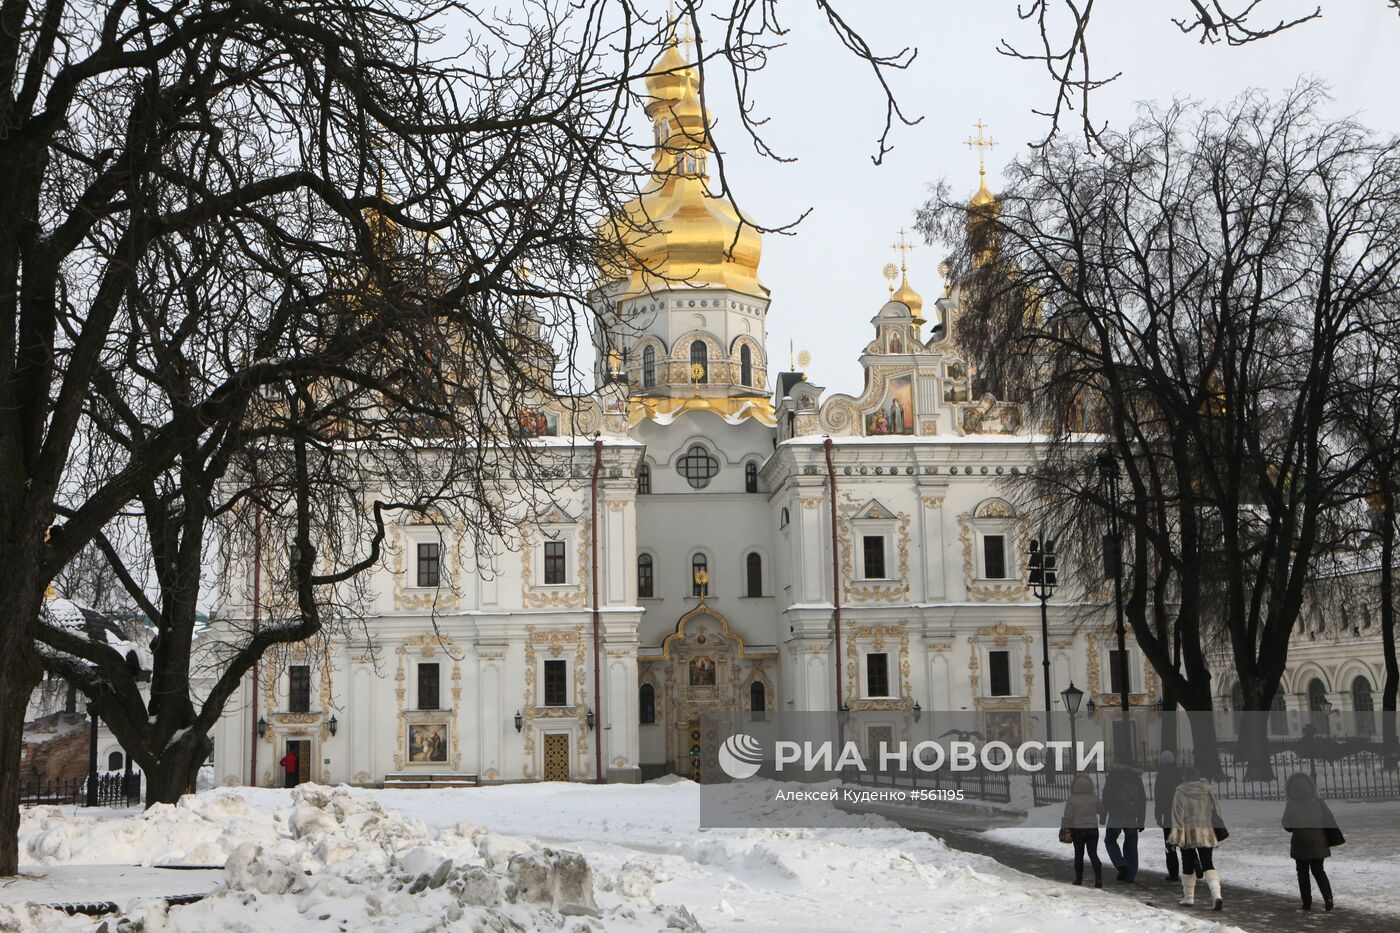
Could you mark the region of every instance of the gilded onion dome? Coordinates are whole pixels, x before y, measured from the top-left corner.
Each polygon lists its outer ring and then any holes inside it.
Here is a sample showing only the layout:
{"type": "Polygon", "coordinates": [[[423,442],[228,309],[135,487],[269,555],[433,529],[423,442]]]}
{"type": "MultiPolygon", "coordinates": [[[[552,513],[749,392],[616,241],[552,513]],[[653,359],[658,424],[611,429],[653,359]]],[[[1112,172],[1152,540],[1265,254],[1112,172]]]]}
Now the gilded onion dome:
{"type": "Polygon", "coordinates": [[[673,27],[669,41],[645,80],[650,101],[645,108],[654,125],[653,173],[646,189],[623,208],[623,216],[605,224],[608,237],[623,244],[619,260],[610,271],[629,280],[623,297],[681,285],[724,287],[763,297],[769,292],[757,279],[762,245],[758,229],[725,198],[712,196],[708,186],[708,162],[713,150],[697,72],[680,51],[673,27]]]}
{"type": "Polygon", "coordinates": [[[900,286],[891,296],[891,300],[902,303],[908,307],[913,317],[916,326],[925,323],[921,313],[923,300],[920,294],[909,285],[907,277],[907,272],[901,276],[900,286]]]}

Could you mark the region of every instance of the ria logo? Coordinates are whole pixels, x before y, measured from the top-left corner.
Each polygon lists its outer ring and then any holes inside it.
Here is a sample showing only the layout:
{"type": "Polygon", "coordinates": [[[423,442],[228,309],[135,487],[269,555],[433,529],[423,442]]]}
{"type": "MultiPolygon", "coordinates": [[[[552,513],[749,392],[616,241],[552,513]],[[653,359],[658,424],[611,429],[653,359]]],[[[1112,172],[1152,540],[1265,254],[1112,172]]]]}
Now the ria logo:
{"type": "Polygon", "coordinates": [[[718,751],[718,760],[721,770],[728,776],[736,780],[743,780],[754,776],[760,769],[763,759],[761,743],[753,737],[744,733],[737,733],[724,740],[718,751]]]}

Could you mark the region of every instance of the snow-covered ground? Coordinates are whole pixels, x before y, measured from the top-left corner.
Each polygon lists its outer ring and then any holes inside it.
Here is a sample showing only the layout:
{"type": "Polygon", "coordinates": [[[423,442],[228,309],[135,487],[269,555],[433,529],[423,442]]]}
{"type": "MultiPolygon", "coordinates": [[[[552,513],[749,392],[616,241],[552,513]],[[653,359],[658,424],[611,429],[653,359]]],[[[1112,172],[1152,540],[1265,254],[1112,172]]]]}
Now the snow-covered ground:
{"type": "MultiPolygon", "coordinates": [[[[766,930],[847,931],[867,928],[1032,931],[1220,929],[1208,920],[1162,911],[1101,891],[1045,882],[1009,871],[987,859],[947,849],[932,836],[895,827],[876,817],[833,814],[843,826],[818,829],[699,831],[699,785],[681,781],[643,785],[532,784],[475,789],[370,791],[308,786],[295,790],[215,789],[142,813],[92,815],[72,808],[37,808],[25,814],[21,838],[23,870],[49,878],[14,882],[0,899],[0,930],[92,930],[92,921],[37,908],[25,900],[93,900],[98,882],[123,884],[125,896],[115,898],[146,932],[278,930],[625,930],[766,930]],[[149,896],[166,892],[158,868],[121,875],[108,865],[226,864],[215,893],[197,904],[169,909],[149,896]],[[86,886],[64,880],[87,877],[86,886]]],[[[741,790],[757,808],[773,794],[767,782],[747,782],[741,790]]]]}
{"type": "MultiPolygon", "coordinates": [[[[1370,911],[1400,915],[1400,900],[1394,896],[1400,877],[1400,803],[1328,801],[1348,841],[1325,862],[1338,904],[1370,911]]],[[[1231,884],[1298,897],[1294,864],[1288,854],[1290,838],[1278,822],[1282,804],[1278,802],[1227,800],[1220,802],[1231,835],[1216,851],[1214,860],[1227,890],[1231,884]]],[[[1069,848],[1058,842],[1056,828],[1013,828],[991,830],[987,835],[1002,842],[1063,856],[1069,848]]],[[[1161,830],[1152,826],[1142,834],[1139,849],[1141,874],[1160,875],[1166,872],[1161,830]]],[[[1058,827],[1062,805],[1034,809],[1026,821],[1046,827],[1058,827]]],[[[1107,855],[1101,850],[1106,867],[1107,855]]]]}

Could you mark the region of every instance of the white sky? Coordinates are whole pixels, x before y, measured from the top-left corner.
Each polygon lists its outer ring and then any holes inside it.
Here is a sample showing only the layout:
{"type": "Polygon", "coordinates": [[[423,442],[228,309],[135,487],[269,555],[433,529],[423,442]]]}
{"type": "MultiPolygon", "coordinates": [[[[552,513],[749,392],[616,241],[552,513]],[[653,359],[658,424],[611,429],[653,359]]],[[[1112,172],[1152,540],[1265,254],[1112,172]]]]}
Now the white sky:
{"type": "MultiPolygon", "coordinates": [[[[881,273],[901,226],[912,228],[913,212],[925,198],[925,185],[944,177],[971,196],[977,185],[977,155],[964,144],[980,118],[999,144],[988,157],[989,182],[996,189],[1000,167],[1044,134],[1048,122],[1031,111],[1050,107],[1054,90],[1039,64],[1008,59],[995,51],[1001,37],[1028,48],[1039,40],[1034,24],[1017,20],[1014,0],[835,0],[836,8],[882,53],[910,44],[919,49],[913,66],[893,79],[906,113],[925,117],[921,125],[894,131],[894,150],[878,168],[871,163],[884,113],[878,87],[807,5],[780,4],[791,37],[755,83],[761,111],[772,117],[765,136],[795,163],[779,164],[755,156],[719,88],[707,86],[707,96],[717,115],[715,142],[726,151],[728,176],[741,208],[769,227],[790,221],[810,206],[813,211],[792,236],[766,235],[760,279],[773,291],[767,338],[774,371],[787,368],[789,340],[812,353],[811,378],[832,390],[858,393],[863,382],[856,356],[872,334],[868,322],[888,296],[881,273]]],[[[1169,19],[1189,8],[1187,0],[1107,0],[1096,5],[1090,49],[1100,73],[1124,72],[1091,102],[1098,118],[1120,126],[1130,119],[1136,102],[1186,96],[1221,102],[1252,86],[1275,92],[1291,87],[1301,75],[1315,75],[1331,85],[1337,114],[1355,114],[1372,129],[1390,135],[1400,130],[1400,16],[1383,0],[1268,0],[1262,8],[1269,17],[1305,13],[1321,2],[1324,18],[1245,47],[1205,46],[1178,31],[1169,19]]],[[[911,283],[925,298],[928,317],[942,289],[936,268],[945,251],[920,245],[909,257],[911,283]]]]}

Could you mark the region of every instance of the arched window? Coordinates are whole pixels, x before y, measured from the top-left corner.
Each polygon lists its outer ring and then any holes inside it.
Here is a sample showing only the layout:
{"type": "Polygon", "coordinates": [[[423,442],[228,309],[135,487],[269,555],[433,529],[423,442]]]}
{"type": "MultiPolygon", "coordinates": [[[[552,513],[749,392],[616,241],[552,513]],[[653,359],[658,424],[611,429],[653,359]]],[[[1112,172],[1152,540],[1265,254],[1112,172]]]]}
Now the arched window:
{"type": "Polygon", "coordinates": [[[719,462],[702,446],[697,444],[690,447],[685,454],[677,462],[677,470],[693,488],[700,489],[705,488],[719,471],[719,462]]]}
{"type": "Polygon", "coordinates": [[[753,385],[753,375],[752,354],[749,345],[743,345],[740,351],[741,379],[742,385],[749,386],[753,385]]]}
{"type": "Polygon", "coordinates": [[[762,556],[756,552],[750,552],[746,558],[746,597],[759,597],[763,596],[762,575],[762,556]]]}
{"type": "Polygon", "coordinates": [[[639,689],[639,718],[641,724],[655,724],[655,687],[649,683],[643,683],[639,689]]]}
{"type": "Polygon", "coordinates": [[[648,344],[643,351],[642,374],[642,382],[643,388],[653,388],[656,384],[656,354],[654,346],[648,344]]]}
{"type": "Polygon", "coordinates": [[[638,598],[650,598],[654,596],[654,564],[652,556],[648,554],[640,554],[637,559],[638,581],[638,598]]]}
{"type": "Polygon", "coordinates": [[[702,553],[697,553],[692,557],[691,577],[692,595],[696,597],[707,595],[709,583],[708,574],[708,561],[706,555],[702,553]],[[702,573],[704,581],[702,582],[702,573]]]}
{"type": "Polygon", "coordinates": [[[690,346],[690,361],[692,365],[692,371],[697,364],[701,367],[698,380],[694,378],[694,373],[692,372],[692,381],[704,383],[708,381],[708,355],[705,341],[696,339],[690,346]]]}
{"type": "Polygon", "coordinates": [[[1374,734],[1374,704],[1371,684],[1365,676],[1358,676],[1352,681],[1351,689],[1355,721],[1354,720],[1355,734],[1368,736],[1374,734]]]}
{"type": "Polygon", "coordinates": [[[783,507],[780,512],[780,528],[785,528],[789,525],[790,518],[789,508],[783,507]]]}
{"type": "Polygon", "coordinates": [[[649,465],[643,464],[638,467],[637,484],[637,490],[638,494],[651,494],[651,473],[649,465]]]}
{"type": "Polygon", "coordinates": [[[1315,730],[1321,734],[1327,733],[1328,727],[1326,707],[1328,705],[1325,686],[1321,680],[1315,678],[1309,682],[1307,690],[1311,722],[1315,730]]]}
{"type": "Polygon", "coordinates": [[[758,492],[758,464],[754,461],[749,461],[745,467],[745,493],[754,493],[758,492]]]}
{"type": "Polygon", "coordinates": [[[124,760],[122,751],[113,751],[108,755],[107,768],[108,771],[115,771],[122,770],[124,766],[124,760]]]}
{"type": "Polygon", "coordinates": [[[750,688],[750,701],[751,719],[756,720],[764,720],[766,711],[766,693],[764,685],[761,681],[754,681],[750,688]]]}

